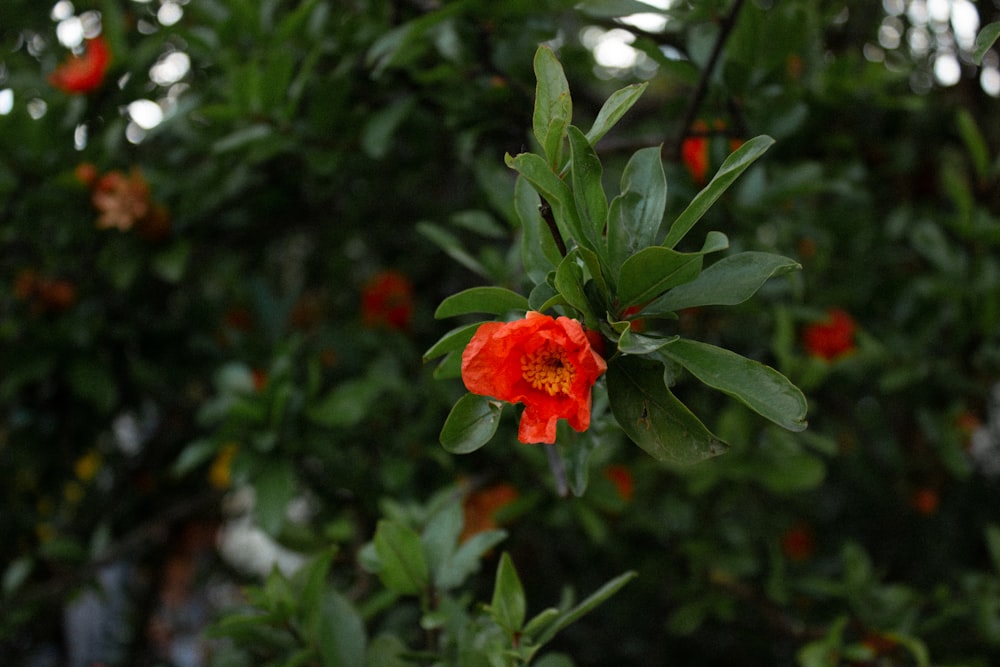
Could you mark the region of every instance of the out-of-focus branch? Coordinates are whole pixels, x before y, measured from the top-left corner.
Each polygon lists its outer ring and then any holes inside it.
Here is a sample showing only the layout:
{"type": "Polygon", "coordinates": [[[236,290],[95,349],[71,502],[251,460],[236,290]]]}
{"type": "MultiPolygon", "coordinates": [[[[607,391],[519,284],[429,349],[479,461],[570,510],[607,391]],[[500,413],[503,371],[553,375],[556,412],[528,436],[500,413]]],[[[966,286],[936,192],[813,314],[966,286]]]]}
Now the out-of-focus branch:
{"type": "Polygon", "coordinates": [[[740,10],[744,4],[744,0],[734,0],[729,12],[721,20],[719,26],[719,32],[707,63],[702,71],[694,92],[690,99],[678,131],[677,137],[670,147],[670,158],[678,162],[681,158],[681,147],[695,119],[707,93],[709,80],[721,55],[726,42],[736,24],[740,10]]]}

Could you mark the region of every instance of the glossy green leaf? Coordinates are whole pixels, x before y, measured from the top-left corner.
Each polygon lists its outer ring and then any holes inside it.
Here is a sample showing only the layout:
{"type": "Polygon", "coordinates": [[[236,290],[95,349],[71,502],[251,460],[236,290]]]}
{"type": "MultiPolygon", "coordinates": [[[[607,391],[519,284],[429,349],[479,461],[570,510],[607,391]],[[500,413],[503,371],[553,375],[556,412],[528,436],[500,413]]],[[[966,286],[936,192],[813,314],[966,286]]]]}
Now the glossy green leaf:
{"type": "Polygon", "coordinates": [[[483,313],[501,316],[511,311],[524,311],[528,309],[528,299],[521,295],[506,288],[491,286],[469,288],[452,295],[443,300],[435,312],[434,316],[439,319],[474,313],[483,313]]]}
{"type": "Polygon", "coordinates": [[[599,248],[603,246],[595,241],[603,234],[607,218],[607,199],[603,187],[602,177],[603,171],[600,160],[590,143],[579,129],[570,125],[567,129],[569,140],[571,161],[570,166],[570,174],[575,204],[585,233],[590,241],[588,247],[599,248]]]}
{"type": "Polygon", "coordinates": [[[976,37],[973,54],[973,59],[976,64],[980,65],[986,53],[1000,37],[1000,21],[988,24],[982,28],[976,37]]]}
{"type": "MultiPolygon", "coordinates": [[[[552,49],[546,46],[539,46],[534,57],[533,66],[536,78],[535,103],[532,120],[533,132],[540,146],[546,146],[549,129],[553,123],[567,125],[572,121],[572,103],[569,86],[561,64],[552,49]]],[[[552,162],[552,156],[546,155],[550,163],[552,162]]]]}
{"type": "Polygon", "coordinates": [[[802,392],[783,375],[771,367],[716,346],[687,339],[680,339],[660,349],[662,354],[682,366],[703,383],[738,400],[754,411],[784,428],[794,431],[806,429],[807,402],[802,392]]]}
{"type": "Polygon", "coordinates": [[[420,536],[410,528],[398,522],[383,519],[378,522],[373,542],[379,562],[378,576],[387,589],[401,595],[420,595],[430,584],[430,575],[420,536]]]}
{"type": "Polygon", "coordinates": [[[440,441],[445,450],[454,454],[465,454],[475,451],[487,443],[496,432],[502,412],[503,404],[487,397],[467,393],[455,403],[446,420],[440,433],[440,441]]]}
{"type": "Polygon", "coordinates": [[[677,286],[643,309],[643,313],[658,314],[672,312],[690,307],[710,305],[734,305],[744,302],[754,295],[768,279],[800,269],[801,265],[794,260],[775,254],[753,251],[748,251],[727,256],[706,268],[691,282],[677,286]]]}
{"type": "Polygon", "coordinates": [[[610,95],[602,106],[591,128],[586,135],[586,139],[591,145],[595,145],[620,120],[642,95],[648,86],[648,81],[638,84],[632,84],[616,91],[610,95]]]}
{"type": "Polygon", "coordinates": [[[488,611],[495,622],[508,633],[512,635],[520,631],[524,623],[526,611],[526,603],[524,590],[509,553],[503,552],[496,573],[493,596],[488,611]]]}
{"type": "Polygon", "coordinates": [[[607,238],[610,260],[613,266],[619,265],[628,257],[640,250],[653,245],[663,220],[667,194],[667,185],[660,154],[660,146],[636,150],[627,164],[621,179],[621,194],[612,201],[608,215],[607,238]]]}
{"type": "Polygon", "coordinates": [[[674,396],[664,382],[663,366],[634,356],[621,356],[610,362],[607,374],[607,389],[611,410],[622,429],[633,441],[658,461],[684,465],[692,464],[723,453],[729,446],[710,432],[698,418],[674,396]]]}
{"type": "Polygon", "coordinates": [[[520,175],[516,180],[514,196],[515,209],[521,224],[521,255],[525,270],[533,283],[537,285],[543,283],[548,273],[554,269],[562,259],[547,223],[541,216],[539,195],[526,178],[520,175]]]}
{"type": "Polygon", "coordinates": [[[760,157],[775,141],[764,134],[746,142],[726,159],[710,182],[697,194],[688,206],[671,225],[662,245],[670,248],[675,247],[739,176],[760,157]]]}
{"type": "Polygon", "coordinates": [[[621,266],[618,282],[618,299],[621,307],[649,302],[671,288],[694,280],[700,273],[704,257],[699,253],[682,253],[660,246],[652,246],[639,251],[627,259],[621,266]]]}
{"type": "Polygon", "coordinates": [[[467,345],[483,322],[478,322],[461,326],[453,329],[444,334],[435,344],[424,353],[423,360],[427,361],[448,353],[464,349],[467,345]]]}

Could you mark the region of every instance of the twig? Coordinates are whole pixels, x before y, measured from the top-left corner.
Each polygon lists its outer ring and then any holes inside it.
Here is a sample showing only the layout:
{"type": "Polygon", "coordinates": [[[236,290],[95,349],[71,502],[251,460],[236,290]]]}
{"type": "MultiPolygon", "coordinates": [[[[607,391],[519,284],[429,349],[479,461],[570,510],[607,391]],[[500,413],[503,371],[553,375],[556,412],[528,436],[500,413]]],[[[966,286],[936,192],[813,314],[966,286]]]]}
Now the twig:
{"type": "Polygon", "coordinates": [[[567,253],[565,242],[556,224],[551,206],[543,198],[539,210],[541,216],[546,223],[556,244],[561,256],[565,257],[567,253]]]}
{"type": "Polygon", "coordinates": [[[744,0],[735,0],[729,12],[720,22],[720,29],[708,61],[702,71],[695,90],[689,102],[684,114],[677,137],[671,148],[673,160],[677,161],[681,160],[681,148],[692,124],[707,93],[709,80],[722,53],[724,46],[736,23],[738,15],[744,3],[744,0]]]}

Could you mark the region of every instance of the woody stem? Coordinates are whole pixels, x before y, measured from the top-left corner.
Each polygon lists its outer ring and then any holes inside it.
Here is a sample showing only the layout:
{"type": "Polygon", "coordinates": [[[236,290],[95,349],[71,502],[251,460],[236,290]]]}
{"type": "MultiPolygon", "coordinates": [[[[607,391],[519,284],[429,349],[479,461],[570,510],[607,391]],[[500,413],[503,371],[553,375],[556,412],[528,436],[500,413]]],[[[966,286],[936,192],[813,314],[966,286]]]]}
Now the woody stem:
{"type": "Polygon", "coordinates": [[[559,251],[561,256],[565,257],[567,253],[565,242],[561,234],[555,221],[551,206],[543,198],[539,210],[541,216],[546,223],[559,251]]]}

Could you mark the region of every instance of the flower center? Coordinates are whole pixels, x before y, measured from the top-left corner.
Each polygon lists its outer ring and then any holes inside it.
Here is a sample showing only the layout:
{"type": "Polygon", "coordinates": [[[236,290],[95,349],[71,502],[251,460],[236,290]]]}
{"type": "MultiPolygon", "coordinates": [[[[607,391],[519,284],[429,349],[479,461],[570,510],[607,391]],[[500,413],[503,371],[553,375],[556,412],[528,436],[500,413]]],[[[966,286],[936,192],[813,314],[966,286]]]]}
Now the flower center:
{"type": "Polygon", "coordinates": [[[536,389],[542,390],[553,396],[557,393],[569,394],[576,371],[567,358],[566,351],[548,342],[535,351],[523,355],[521,359],[522,376],[530,385],[536,389]]]}

